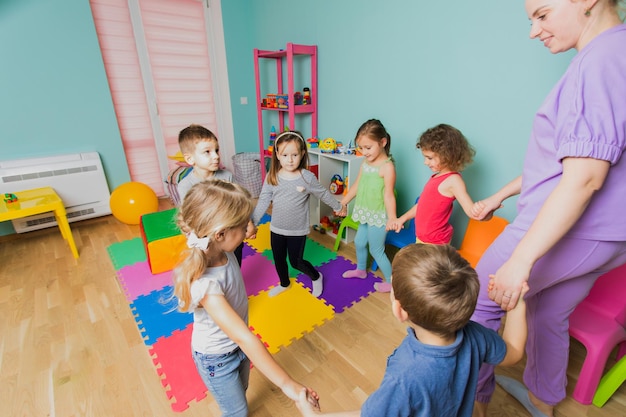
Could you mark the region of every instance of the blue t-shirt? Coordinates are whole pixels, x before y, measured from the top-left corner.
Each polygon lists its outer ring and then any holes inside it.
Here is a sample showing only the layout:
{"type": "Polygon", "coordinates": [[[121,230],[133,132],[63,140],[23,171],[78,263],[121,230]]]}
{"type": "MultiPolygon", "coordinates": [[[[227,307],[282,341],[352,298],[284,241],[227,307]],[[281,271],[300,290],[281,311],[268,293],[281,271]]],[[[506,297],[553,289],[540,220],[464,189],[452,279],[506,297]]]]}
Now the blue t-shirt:
{"type": "Polygon", "coordinates": [[[407,329],[408,335],[388,359],[386,371],[381,385],[364,403],[361,412],[361,417],[434,417],[471,417],[474,404],[479,369],[483,362],[495,365],[503,361],[506,353],[506,345],[500,336],[494,331],[470,321],[457,335],[455,342],[447,346],[436,346],[423,344],[417,338],[412,328],[407,329]]]}

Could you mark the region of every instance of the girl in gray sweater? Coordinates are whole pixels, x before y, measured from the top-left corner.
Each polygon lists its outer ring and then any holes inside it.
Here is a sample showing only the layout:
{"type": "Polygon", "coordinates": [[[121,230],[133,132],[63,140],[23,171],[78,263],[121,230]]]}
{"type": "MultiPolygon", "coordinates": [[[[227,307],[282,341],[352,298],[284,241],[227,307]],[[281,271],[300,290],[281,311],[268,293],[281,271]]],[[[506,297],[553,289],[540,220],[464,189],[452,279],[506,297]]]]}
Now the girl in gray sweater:
{"type": "Polygon", "coordinates": [[[336,213],[341,212],[343,207],[326,188],[321,185],[313,173],[308,170],[308,154],[305,140],[298,131],[285,131],[276,138],[270,168],[261,191],[260,196],[252,217],[253,223],[257,225],[271,203],[272,209],[270,226],[272,251],[275,265],[280,281],[280,286],[273,287],[269,292],[270,297],[278,295],[289,288],[290,284],[287,255],[292,266],[312,278],[312,294],[317,298],[323,293],[323,276],[303,257],[307,236],[310,230],[309,196],[312,194],[331,207],[336,213]]]}

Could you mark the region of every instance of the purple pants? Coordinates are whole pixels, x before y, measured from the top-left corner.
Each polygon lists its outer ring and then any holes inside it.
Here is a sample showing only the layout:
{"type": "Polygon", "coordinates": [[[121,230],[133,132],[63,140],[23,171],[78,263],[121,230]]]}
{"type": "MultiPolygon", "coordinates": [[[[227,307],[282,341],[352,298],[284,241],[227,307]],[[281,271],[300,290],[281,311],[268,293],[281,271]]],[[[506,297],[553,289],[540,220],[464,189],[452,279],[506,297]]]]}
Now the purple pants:
{"type": "MultiPolygon", "coordinates": [[[[580,301],[584,299],[599,276],[612,269],[626,263],[626,242],[609,242],[564,238],[536,263],[532,269],[528,282],[530,289],[526,296],[528,329],[528,339],[526,347],[527,362],[524,373],[524,383],[535,396],[546,403],[554,406],[566,397],[567,371],[569,356],[569,316],[580,301]]],[[[486,290],[490,274],[494,274],[509,257],[525,232],[513,224],[508,226],[484,254],[476,268],[481,284],[481,290],[472,320],[497,331],[500,327],[504,313],[499,306],[489,299],[486,290]]],[[[495,389],[494,366],[483,364],[479,377],[476,400],[488,404],[495,389]]]]}

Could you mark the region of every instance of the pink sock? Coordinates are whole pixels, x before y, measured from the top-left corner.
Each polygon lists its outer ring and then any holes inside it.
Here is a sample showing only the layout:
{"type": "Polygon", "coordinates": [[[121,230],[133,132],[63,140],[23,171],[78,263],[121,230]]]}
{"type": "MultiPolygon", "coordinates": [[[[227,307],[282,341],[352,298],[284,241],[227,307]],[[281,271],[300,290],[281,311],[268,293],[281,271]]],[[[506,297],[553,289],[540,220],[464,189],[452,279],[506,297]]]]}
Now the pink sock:
{"type": "Polygon", "coordinates": [[[367,277],[367,271],[365,270],[356,269],[352,270],[349,270],[343,273],[342,276],[344,278],[358,278],[363,279],[367,277]]]}
{"type": "Polygon", "coordinates": [[[390,292],[392,288],[392,287],[391,283],[385,282],[378,282],[374,284],[374,288],[375,288],[377,292],[386,293],[390,292]]]}

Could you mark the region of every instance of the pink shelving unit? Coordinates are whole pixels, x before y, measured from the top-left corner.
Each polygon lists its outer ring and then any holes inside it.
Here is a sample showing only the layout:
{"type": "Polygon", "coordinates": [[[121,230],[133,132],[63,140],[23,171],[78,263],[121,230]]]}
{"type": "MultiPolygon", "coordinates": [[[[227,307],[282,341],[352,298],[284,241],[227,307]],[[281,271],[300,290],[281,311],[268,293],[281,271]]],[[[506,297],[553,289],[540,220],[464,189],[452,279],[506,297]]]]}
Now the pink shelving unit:
{"type": "MultiPolygon", "coordinates": [[[[311,137],[317,137],[317,98],[318,94],[317,83],[317,45],[302,45],[287,43],[285,50],[273,51],[254,49],[255,74],[259,141],[259,148],[261,155],[269,155],[265,147],[265,141],[269,136],[269,128],[264,130],[263,117],[263,111],[278,112],[278,133],[282,132],[287,125],[292,129],[297,129],[296,122],[296,114],[309,114],[311,118],[311,137]],[[311,81],[301,85],[310,87],[311,99],[311,104],[295,105],[294,96],[295,90],[294,71],[294,58],[297,54],[309,56],[311,81]],[[260,59],[273,59],[276,65],[277,91],[267,91],[261,92],[260,59]],[[262,101],[266,93],[287,94],[289,98],[289,108],[272,108],[263,106],[262,101]],[[286,59],[287,80],[286,91],[284,83],[283,66],[286,59]],[[287,123],[284,122],[287,117],[287,123]]],[[[261,169],[263,181],[265,176],[265,170],[261,169]]]]}

